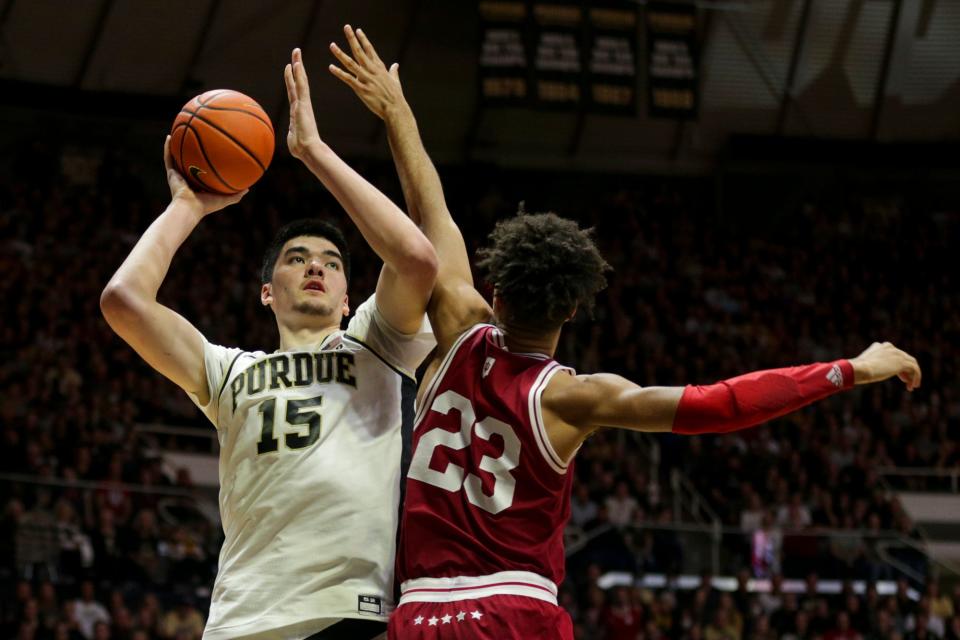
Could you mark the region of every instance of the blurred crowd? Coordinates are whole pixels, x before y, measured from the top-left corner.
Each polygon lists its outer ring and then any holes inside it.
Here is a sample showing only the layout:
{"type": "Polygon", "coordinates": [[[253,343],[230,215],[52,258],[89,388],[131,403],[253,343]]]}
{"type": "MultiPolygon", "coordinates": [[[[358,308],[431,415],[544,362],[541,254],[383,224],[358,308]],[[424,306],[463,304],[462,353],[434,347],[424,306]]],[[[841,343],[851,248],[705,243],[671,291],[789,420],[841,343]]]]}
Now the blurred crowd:
{"type": "MultiPolygon", "coordinates": [[[[592,319],[579,314],[565,332],[556,358],[584,372],[614,371],[647,386],[710,383],[748,370],[855,356],[873,340],[890,340],[919,357],[925,386],[908,395],[896,381],[841,395],[762,427],[721,437],[656,437],[660,463],[651,466],[648,441],[608,430],[588,440],[576,459],[571,529],[594,540],[571,563],[564,598],[583,638],[957,638],[958,593],[938,594],[936,579],[914,585],[926,599],[845,593],[841,596],[723,593],[706,585],[695,591],[600,588],[596,581],[605,571],[680,573],[691,558],[676,536],[657,528],[675,523],[669,478],[678,469],[715,510],[723,526],[743,534],[725,537],[724,571],[747,578],[822,577],[875,580],[899,577],[870,555],[870,535],[915,533],[909,519],[878,483],[880,466],[960,467],[960,400],[956,392],[960,304],[951,266],[951,238],[960,237],[960,215],[929,207],[923,198],[875,185],[818,192],[782,209],[719,207],[711,179],[541,174],[476,167],[443,171],[449,203],[473,251],[498,219],[514,214],[522,199],[528,211],[554,210],[595,228],[600,247],[613,268],[592,319]],[[800,533],[847,530],[860,536],[819,537],[811,546],[800,533]]],[[[137,238],[166,204],[157,160],[109,150],[79,168],[64,162],[68,149],[37,141],[18,149],[0,187],[0,297],[7,302],[0,332],[0,471],[0,635],[19,638],[199,638],[222,536],[217,526],[183,513],[176,496],[192,489],[189,473],[164,474],[156,449],[190,447],[188,439],[138,434],[133,424],[154,423],[211,429],[184,394],[149,368],[107,328],[99,313],[98,294],[137,238]]],[[[354,305],[372,292],[380,265],[327,193],[298,165],[279,157],[264,179],[239,205],[206,218],[178,253],[159,296],[217,343],[270,350],[277,344],[273,316],[259,304],[258,270],[263,250],[276,227],[292,218],[317,215],[341,221],[354,253],[350,290],[354,305]]],[[[389,163],[357,167],[399,202],[399,185],[389,163]]]]}
{"type": "Polygon", "coordinates": [[[708,574],[693,590],[653,589],[619,586],[603,590],[595,585],[587,586],[586,597],[576,597],[570,589],[563,592],[563,604],[574,616],[576,638],[581,639],[614,640],[810,640],[818,638],[824,640],[954,640],[960,638],[960,587],[948,594],[941,593],[936,582],[931,582],[917,601],[909,596],[906,581],[900,581],[895,594],[881,596],[871,582],[860,594],[847,582],[838,594],[826,595],[818,592],[816,575],[810,575],[802,592],[784,591],[780,576],[773,577],[767,591],[757,594],[750,590],[748,572],[738,574],[736,589],[722,591],[714,587],[708,574]]]}

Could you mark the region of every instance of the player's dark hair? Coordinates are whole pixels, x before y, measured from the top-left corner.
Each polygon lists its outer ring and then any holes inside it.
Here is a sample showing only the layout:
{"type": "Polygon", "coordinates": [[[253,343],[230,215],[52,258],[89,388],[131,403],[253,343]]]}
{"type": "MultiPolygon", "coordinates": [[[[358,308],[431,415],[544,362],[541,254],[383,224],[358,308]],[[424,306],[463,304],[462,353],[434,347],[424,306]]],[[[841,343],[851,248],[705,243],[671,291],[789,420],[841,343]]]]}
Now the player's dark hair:
{"type": "Polygon", "coordinates": [[[509,315],[505,320],[524,327],[553,329],[561,326],[575,308],[592,313],[595,295],[607,285],[605,272],[610,269],[594,242],[592,229],[581,229],[574,221],[562,218],[553,213],[527,214],[521,211],[519,215],[498,223],[489,237],[491,245],[478,251],[478,267],[486,272],[488,281],[494,286],[509,315]]]}
{"type": "Polygon", "coordinates": [[[269,245],[264,255],[261,271],[261,284],[271,283],[275,264],[285,243],[293,238],[302,236],[321,237],[335,245],[342,258],[345,277],[349,282],[350,272],[350,256],[345,238],[341,230],[334,224],[321,220],[308,218],[295,220],[280,228],[269,245]]]}

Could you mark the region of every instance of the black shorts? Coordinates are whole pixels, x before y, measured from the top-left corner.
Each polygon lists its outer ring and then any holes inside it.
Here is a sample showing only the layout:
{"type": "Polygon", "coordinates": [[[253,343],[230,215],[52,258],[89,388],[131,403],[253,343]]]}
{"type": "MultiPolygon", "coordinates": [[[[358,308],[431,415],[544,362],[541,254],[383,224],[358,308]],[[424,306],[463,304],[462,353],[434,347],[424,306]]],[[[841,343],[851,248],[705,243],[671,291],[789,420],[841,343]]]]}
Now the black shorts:
{"type": "Polygon", "coordinates": [[[368,640],[382,634],[387,630],[386,622],[355,619],[344,619],[310,636],[304,640],[368,640]]]}

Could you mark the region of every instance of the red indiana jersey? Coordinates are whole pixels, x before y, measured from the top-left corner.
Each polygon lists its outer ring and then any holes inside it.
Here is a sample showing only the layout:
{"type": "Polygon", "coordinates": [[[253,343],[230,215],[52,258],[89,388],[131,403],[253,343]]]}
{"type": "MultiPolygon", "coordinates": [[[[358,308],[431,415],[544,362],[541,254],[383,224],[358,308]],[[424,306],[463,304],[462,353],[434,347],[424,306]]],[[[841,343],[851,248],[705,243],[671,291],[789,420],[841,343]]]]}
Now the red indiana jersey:
{"type": "MultiPolygon", "coordinates": [[[[483,323],[464,333],[444,358],[419,407],[412,438],[413,453],[407,477],[396,570],[406,601],[418,600],[413,592],[442,590],[482,598],[481,592],[528,595],[555,602],[556,588],[564,578],[563,528],[568,518],[572,469],[559,458],[549,441],[541,415],[540,398],[552,375],[574,373],[545,355],[514,353],[506,349],[501,331],[483,323]]],[[[438,601],[423,592],[426,601],[438,601]]]]}

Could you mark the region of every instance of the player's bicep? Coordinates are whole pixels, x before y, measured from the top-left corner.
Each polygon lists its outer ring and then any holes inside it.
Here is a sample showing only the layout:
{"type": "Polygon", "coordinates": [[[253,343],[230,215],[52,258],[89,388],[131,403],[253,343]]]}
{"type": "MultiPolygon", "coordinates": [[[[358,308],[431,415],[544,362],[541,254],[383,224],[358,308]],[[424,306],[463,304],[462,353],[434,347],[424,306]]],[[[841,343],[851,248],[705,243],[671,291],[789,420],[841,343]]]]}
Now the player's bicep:
{"type": "Polygon", "coordinates": [[[385,263],[381,271],[376,288],[377,306],[382,316],[391,327],[404,334],[411,334],[416,332],[422,324],[428,301],[434,284],[435,274],[421,273],[400,273],[385,263]]]}
{"type": "Polygon", "coordinates": [[[665,432],[671,430],[678,405],[683,392],[683,387],[642,387],[620,376],[611,374],[578,375],[575,384],[571,384],[565,395],[556,401],[558,415],[568,422],[582,428],[617,427],[650,432],[665,432]]]}
{"type": "Polygon", "coordinates": [[[460,279],[446,279],[437,282],[428,306],[428,315],[441,353],[446,353],[461,334],[476,324],[491,321],[493,316],[492,310],[485,300],[470,282],[460,279]]]}
{"type": "Polygon", "coordinates": [[[202,334],[186,319],[171,309],[154,301],[150,302],[121,300],[106,294],[101,300],[101,307],[105,318],[113,330],[139,354],[149,365],[187,392],[193,394],[204,405],[210,400],[204,359],[202,334]]]}

